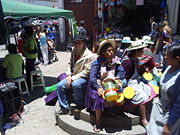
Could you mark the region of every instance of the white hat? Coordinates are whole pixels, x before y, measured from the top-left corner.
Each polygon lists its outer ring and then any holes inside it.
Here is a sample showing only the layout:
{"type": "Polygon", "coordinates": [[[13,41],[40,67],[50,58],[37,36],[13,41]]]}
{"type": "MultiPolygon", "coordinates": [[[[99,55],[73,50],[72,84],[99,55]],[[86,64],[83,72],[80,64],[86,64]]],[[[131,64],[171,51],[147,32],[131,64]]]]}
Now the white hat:
{"type": "Polygon", "coordinates": [[[142,40],[136,40],[138,41],[133,41],[130,46],[131,47],[129,47],[126,49],[127,51],[140,49],[148,46],[149,45],[143,44],[142,40]]]}
{"type": "Polygon", "coordinates": [[[104,41],[100,42],[99,47],[97,51],[97,54],[100,55],[100,52],[103,46],[107,44],[111,44],[113,47],[114,49],[116,45],[116,42],[113,40],[102,40],[104,41]]]}
{"type": "Polygon", "coordinates": [[[142,41],[143,39],[143,43],[148,45],[149,44],[154,44],[154,42],[152,41],[150,36],[143,36],[142,41]]]}
{"type": "Polygon", "coordinates": [[[120,42],[125,43],[131,43],[132,42],[130,38],[131,37],[123,37],[122,41],[120,42]]]}

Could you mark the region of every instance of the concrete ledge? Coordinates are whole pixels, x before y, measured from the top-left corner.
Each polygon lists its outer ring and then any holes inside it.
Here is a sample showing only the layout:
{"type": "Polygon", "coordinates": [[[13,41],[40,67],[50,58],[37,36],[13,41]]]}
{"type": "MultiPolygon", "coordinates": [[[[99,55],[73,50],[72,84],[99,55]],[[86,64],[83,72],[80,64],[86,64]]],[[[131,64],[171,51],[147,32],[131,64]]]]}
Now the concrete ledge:
{"type": "MultiPolygon", "coordinates": [[[[124,115],[115,116],[109,115],[104,115],[102,118],[102,124],[105,126],[112,126],[117,127],[121,126],[125,127],[128,126],[132,126],[139,125],[140,123],[139,116],[134,115],[129,113],[124,113],[124,115]]],[[[94,123],[95,119],[95,115],[93,115],[86,111],[86,109],[85,109],[81,111],[80,118],[85,121],[90,123],[94,123]]]]}
{"type": "Polygon", "coordinates": [[[117,127],[106,127],[106,125],[100,133],[95,133],[93,130],[93,126],[89,123],[85,121],[81,120],[76,120],[75,121],[74,116],[70,115],[59,115],[61,116],[56,116],[56,120],[58,125],[64,130],[68,133],[72,135],[96,135],[101,134],[108,135],[106,134],[117,135],[144,135],[145,133],[145,129],[141,126],[139,125],[135,126],[117,127]]]}
{"type": "MultiPolygon", "coordinates": [[[[119,127],[120,126],[126,127],[127,126],[132,126],[139,125],[140,123],[140,121],[139,116],[134,115],[129,113],[123,113],[123,116],[122,114],[111,116],[113,115],[103,115],[102,120],[102,125],[107,126],[119,127]]],[[[79,119],[83,120],[89,123],[94,123],[95,119],[95,115],[91,114],[86,110],[88,109],[83,109],[80,113],[78,117],[79,117],[79,119]]],[[[71,104],[71,113],[69,114],[74,115],[75,106],[76,106],[75,104],[71,104]]]]}

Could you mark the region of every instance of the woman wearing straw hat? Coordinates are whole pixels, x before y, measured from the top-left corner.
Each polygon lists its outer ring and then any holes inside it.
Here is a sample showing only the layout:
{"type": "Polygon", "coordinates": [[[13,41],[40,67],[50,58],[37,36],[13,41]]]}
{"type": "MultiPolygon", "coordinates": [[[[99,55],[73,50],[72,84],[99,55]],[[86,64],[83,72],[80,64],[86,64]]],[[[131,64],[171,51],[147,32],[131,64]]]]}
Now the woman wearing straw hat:
{"type": "MultiPolygon", "coordinates": [[[[90,77],[88,87],[86,98],[86,107],[91,110],[94,111],[95,111],[96,117],[95,125],[94,126],[93,130],[96,132],[100,132],[101,130],[101,116],[104,110],[108,109],[106,108],[107,106],[111,108],[112,107],[115,105],[113,102],[106,102],[102,97],[104,89],[103,89],[102,85],[102,81],[108,78],[114,79],[114,78],[122,80],[125,78],[125,73],[123,67],[119,64],[117,62],[113,61],[114,53],[115,41],[105,40],[101,42],[97,52],[98,56],[97,60],[94,61],[92,65],[90,73],[90,77]]],[[[117,109],[117,107],[114,108],[117,109]]]]}
{"type": "Polygon", "coordinates": [[[130,37],[123,37],[123,39],[122,39],[120,48],[118,48],[117,53],[118,58],[119,57],[123,57],[124,54],[126,49],[130,46],[132,41],[131,41],[130,37]]]}
{"type": "Polygon", "coordinates": [[[152,99],[156,95],[153,89],[148,85],[139,80],[140,76],[139,74],[140,68],[139,62],[138,58],[139,58],[143,55],[143,51],[144,47],[147,47],[147,45],[142,43],[142,40],[137,40],[139,41],[134,41],[128,49],[127,47],[127,55],[123,57],[122,61],[122,65],[124,69],[126,72],[126,78],[128,81],[128,86],[134,88],[135,92],[135,96],[131,99],[131,103],[139,106],[139,110],[140,114],[141,122],[144,127],[146,127],[148,123],[146,116],[146,112],[145,103],[146,103],[152,99]]]}

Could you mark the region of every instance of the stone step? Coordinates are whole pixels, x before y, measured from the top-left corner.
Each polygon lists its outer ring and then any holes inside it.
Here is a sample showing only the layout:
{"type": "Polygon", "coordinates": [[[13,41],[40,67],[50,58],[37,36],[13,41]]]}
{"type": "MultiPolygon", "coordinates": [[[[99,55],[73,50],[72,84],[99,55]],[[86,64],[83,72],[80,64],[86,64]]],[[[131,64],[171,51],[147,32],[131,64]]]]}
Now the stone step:
{"type": "MultiPolygon", "coordinates": [[[[116,127],[123,126],[123,127],[130,126],[140,125],[140,121],[139,116],[134,115],[129,113],[122,113],[124,114],[116,115],[103,115],[102,120],[102,125],[107,126],[112,126],[116,127]]],[[[77,114],[76,112],[76,119],[78,119],[78,118],[85,121],[90,123],[94,123],[95,119],[95,115],[94,114],[90,114],[87,110],[88,109],[84,109],[79,113],[81,114],[77,114]],[[78,115],[80,116],[77,116],[78,115]]],[[[75,105],[73,104],[71,104],[71,114],[72,116],[75,112],[74,113],[75,107],[75,105]]]]}
{"type": "Polygon", "coordinates": [[[56,121],[57,123],[63,130],[72,135],[97,135],[101,134],[105,135],[109,134],[112,135],[145,135],[145,130],[142,126],[138,125],[134,126],[118,127],[110,127],[104,126],[103,131],[99,132],[100,133],[95,133],[93,130],[93,125],[85,121],[80,119],[81,120],[75,120],[73,115],[68,115],[70,114],[66,115],[54,116],[56,117],[56,121]]]}
{"type": "MultiPolygon", "coordinates": [[[[102,120],[102,124],[106,126],[111,126],[115,127],[124,126],[122,127],[131,126],[135,126],[140,124],[139,116],[134,115],[129,113],[124,113],[122,116],[122,114],[118,116],[119,115],[103,115],[102,120]]],[[[81,111],[80,118],[81,119],[85,121],[90,123],[94,123],[95,119],[95,115],[91,114],[90,116],[90,113],[85,109],[81,111]]]]}

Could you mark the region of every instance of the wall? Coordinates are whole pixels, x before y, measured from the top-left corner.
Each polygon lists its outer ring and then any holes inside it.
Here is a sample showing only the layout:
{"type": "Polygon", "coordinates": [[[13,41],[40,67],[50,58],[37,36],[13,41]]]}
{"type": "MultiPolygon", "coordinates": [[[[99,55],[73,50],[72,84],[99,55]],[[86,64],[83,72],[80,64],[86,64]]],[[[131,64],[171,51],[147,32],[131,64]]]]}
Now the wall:
{"type": "Polygon", "coordinates": [[[167,0],[168,10],[168,15],[169,19],[168,20],[173,31],[173,33],[177,32],[178,24],[178,14],[180,14],[180,13],[178,13],[180,6],[180,0],[167,0]]]}
{"type": "Polygon", "coordinates": [[[93,28],[94,24],[93,23],[95,15],[95,0],[83,0],[83,2],[81,3],[73,3],[69,2],[72,0],[64,0],[64,9],[66,9],[73,10],[75,17],[76,21],[79,22],[80,20],[84,20],[85,22],[85,27],[89,33],[91,36],[93,32],[93,28]]]}

